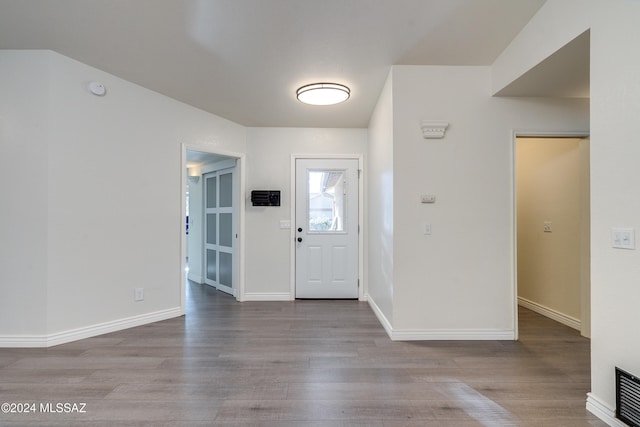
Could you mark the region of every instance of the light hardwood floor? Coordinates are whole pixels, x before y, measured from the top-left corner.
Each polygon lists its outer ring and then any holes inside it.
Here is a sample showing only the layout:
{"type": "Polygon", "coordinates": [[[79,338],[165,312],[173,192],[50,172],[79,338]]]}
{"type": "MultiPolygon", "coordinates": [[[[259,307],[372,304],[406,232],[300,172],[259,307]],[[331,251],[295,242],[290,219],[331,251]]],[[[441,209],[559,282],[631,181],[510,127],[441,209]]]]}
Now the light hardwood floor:
{"type": "Polygon", "coordinates": [[[586,394],[589,390],[589,342],[575,331],[525,309],[520,309],[520,341],[469,341],[391,342],[367,304],[354,301],[238,302],[206,286],[189,283],[187,316],[46,349],[0,349],[0,402],[36,403],[36,414],[0,414],[0,425],[93,426],[129,425],[140,426],[500,426],[605,426],[585,410],[586,394]],[[43,413],[39,404],[86,403],[85,413],[43,413]]]}

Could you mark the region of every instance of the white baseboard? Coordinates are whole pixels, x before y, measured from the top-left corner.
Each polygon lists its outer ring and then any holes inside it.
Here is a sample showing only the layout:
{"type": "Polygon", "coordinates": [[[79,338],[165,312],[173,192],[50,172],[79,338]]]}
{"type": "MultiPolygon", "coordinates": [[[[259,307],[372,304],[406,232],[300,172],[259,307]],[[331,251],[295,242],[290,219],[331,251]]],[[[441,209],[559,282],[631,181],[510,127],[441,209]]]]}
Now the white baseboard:
{"type": "Polygon", "coordinates": [[[556,321],[579,331],[581,330],[581,322],[580,320],[562,313],[556,310],[547,307],[522,297],[518,297],[518,304],[530,310],[556,321]]]}
{"type": "Polygon", "coordinates": [[[187,276],[188,280],[192,281],[198,284],[203,284],[204,282],[204,278],[202,275],[193,273],[190,271],[187,276]]]}
{"type": "Polygon", "coordinates": [[[627,425],[616,418],[615,417],[615,409],[611,408],[598,398],[592,393],[587,393],[586,409],[600,419],[606,423],[610,426],[615,427],[627,427],[627,425]]]}
{"type": "Polygon", "coordinates": [[[170,309],[139,315],[117,320],[70,330],[47,335],[2,336],[0,336],[0,348],[15,347],[49,347],[113,332],[147,324],[180,316],[184,314],[179,306],[170,309]]]}
{"type": "Polygon", "coordinates": [[[290,293],[245,293],[243,297],[242,296],[242,301],[290,301],[293,299],[290,293]]]}
{"type": "Polygon", "coordinates": [[[0,336],[0,348],[37,348],[48,347],[47,342],[47,335],[23,335],[21,336],[0,336]]]}
{"type": "Polygon", "coordinates": [[[391,338],[395,341],[417,341],[440,340],[467,341],[494,340],[510,341],[514,340],[514,330],[488,330],[462,329],[458,330],[454,329],[446,330],[394,330],[391,338]]]}
{"type": "Polygon", "coordinates": [[[393,333],[393,329],[391,324],[370,295],[367,295],[367,301],[372,310],[380,322],[390,338],[392,339],[393,333]]]}
{"type": "Polygon", "coordinates": [[[440,340],[515,340],[515,330],[482,330],[478,329],[466,330],[408,330],[394,329],[390,322],[372,298],[368,295],[368,302],[375,314],[392,341],[417,341],[440,340]]]}

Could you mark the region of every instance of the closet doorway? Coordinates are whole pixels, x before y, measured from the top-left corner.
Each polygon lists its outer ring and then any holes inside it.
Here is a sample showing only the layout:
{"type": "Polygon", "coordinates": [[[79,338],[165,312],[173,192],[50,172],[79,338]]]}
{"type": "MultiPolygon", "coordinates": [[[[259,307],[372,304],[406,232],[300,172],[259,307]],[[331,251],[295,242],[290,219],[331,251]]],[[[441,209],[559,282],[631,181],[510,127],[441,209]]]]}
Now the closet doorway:
{"type": "Polygon", "coordinates": [[[583,135],[535,136],[517,136],[515,140],[516,255],[517,306],[522,306],[580,331],[586,337],[590,337],[590,242],[589,139],[583,135]]]}

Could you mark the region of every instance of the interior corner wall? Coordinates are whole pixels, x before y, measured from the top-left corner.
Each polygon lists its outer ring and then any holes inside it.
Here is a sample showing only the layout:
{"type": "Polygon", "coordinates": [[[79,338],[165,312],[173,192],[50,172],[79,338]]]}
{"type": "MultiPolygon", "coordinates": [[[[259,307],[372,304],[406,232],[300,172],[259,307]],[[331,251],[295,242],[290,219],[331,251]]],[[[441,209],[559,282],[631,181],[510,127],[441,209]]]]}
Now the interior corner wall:
{"type": "Polygon", "coordinates": [[[587,130],[589,126],[589,100],[501,98],[491,97],[491,69],[487,67],[423,66],[393,66],[393,75],[394,265],[394,330],[420,332],[426,337],[445,331],[452,336],[507,339],[514,336],[514,288],[513,135],[514,130],[564,131],[587,130]],[[440,120],[451,123],[443,139],[423,139],[420,120],[440,120]],[[421,194],[436,195],[435,204],[420,204],[421,194]],[[431,235],[423,234],[424,224],[431,224],[431,235]]]}
{"type": "Polygon", "coordinates": [[[589,240],[583,242],[581,234],[583,197],[588,197],[588,193],[583,194],[581,186],[581,138],[518,138],[516,144],[517,215],[518,297],[535,306],[564,318],[581,321],[581,278],[582,246],[589,246],[589,240]],[[551,221],[551,231],[545,231],[543,224],[551,221]]]}
{"type": "Polygon", "coordinates": [[[380,95],[369,124],[369,141],[367,166],[368,180],[367,204],[368,226],[367,230],[368,242],[368,259],[367,263],[368,285],[368,298],[373,305],[378,308],[387,321],[392,325],[393,317],[393,281],[394,259],[393,251],[394,231],[393,227],[394,199],[393,138],[393,103],[392,72],[391,72],[380,95]]]}
{"type": "MultiPolygon", "coordinates": [[[[41,196],[37,202],[26,202],[24,208],[35,206],[38,217],[22,235],[15,235],[8,250],[30,247],[31,254],[20,254],[16,264],[30,266],[34,272],[10,273],[22,277],[20,294],[41,301],[38,325],[46,325],[46,335],[52,335],[162,313],[178,313],[181,302],[180,250],[184,223],[181,213],[183,196],[181,144],[239,152],[245,151],[245,128],[50,51],[1,52],[4,66],[25,68],[27,75],[37,73],[40,80],[50,81],[41,93],[18,74],[4,76],[1,84],[17,92],[9,101],[10,114],[3,117],[4,127],[11,131],[9,148],[16,149],[10,160],[40,166],[33,175],[34,183],[22,189],[41,196]],[[93,96],[87,89],[87,83],[94,80],[102,82],[108,90],[104,97],[93,96]],[[144,301],[134,301],[133,295],[135,287],[144,287],[144,301]],[[40,104],[46,105],[45,111],[27,106],[40,104]],[[47,65],[38,72],[35,67],[47,65]],[[25,294],[24,288],[35,291],[25,294]]],[[[38,331],[24,308],[23,297],[10,294],[1,300],[9,309],[1,315],[13,320],[4,332],[8,335],[28,335],[38,331]],[[17,329],[24,322],[29,323],[29,328],[17,329]]],[[[9,199],[23,203],[24,194],[17,194],[15,188],[8,191],[9,199]]]]}
{"type": "Polygon", "coordinates": [[[0,301],[0,336],[17,335],[43,336],[46,332],[47,262],[47,200],[48,104],[50,85],[48,56],[31,52],[0,50],[0,194],[2,198],[0,214],[0,283],[3,292],[0,301]]]}
{"type": "Polygon", "coordinates": [[[245,232],[246,236],[245,269],[245,299],[256,300],[290,299],[294,297],[291,293],[290,273],[291,241],[291,228],[280,228],[280,220],[291,220],[291,227],[295,227],[295,218],[291,218],[291,155],[365,155],[367,150],[367,129],[296,128],[247,128],[246,187],[245,232]],[[281,205],[277,207],[262,207],[252,206],[249,198],[252,190],[281,190],[281,205]]]}

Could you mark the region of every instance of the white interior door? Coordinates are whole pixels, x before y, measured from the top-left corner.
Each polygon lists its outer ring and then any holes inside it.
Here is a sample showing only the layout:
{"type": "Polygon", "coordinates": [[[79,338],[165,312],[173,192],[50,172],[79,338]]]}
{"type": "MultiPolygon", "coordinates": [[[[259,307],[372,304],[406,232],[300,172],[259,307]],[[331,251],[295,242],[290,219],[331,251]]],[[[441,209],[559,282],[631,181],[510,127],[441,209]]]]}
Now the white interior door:
{"type": "Polygon", "coordinates": [[[235,189],[234,168],[231,168],[204,174],[205,185],[204,189],[205,195],[204,205],[205,209],[205,246],[204,244],[205,283],[216,287],[217,289],[235,296],[235,244],[237,236],[236,230],[235,201],[235,189]]]}
{"type": "Polygon", "coordinates": [[[318,298],[337,299],[358,298],[358,159],[296,159],[296,166],[296,298],[318,298]]]}

